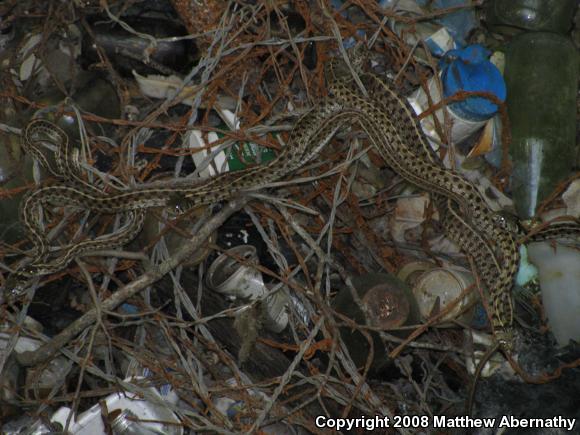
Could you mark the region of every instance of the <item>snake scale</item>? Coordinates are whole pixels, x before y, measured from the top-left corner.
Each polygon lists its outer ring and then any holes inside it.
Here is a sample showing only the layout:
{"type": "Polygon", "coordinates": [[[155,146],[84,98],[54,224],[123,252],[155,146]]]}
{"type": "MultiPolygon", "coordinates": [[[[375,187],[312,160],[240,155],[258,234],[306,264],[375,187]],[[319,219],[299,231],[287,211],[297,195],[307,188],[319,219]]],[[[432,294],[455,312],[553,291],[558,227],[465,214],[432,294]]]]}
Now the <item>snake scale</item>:
{"type": "Polygon", "coordinates": [[[150,184],[126,190],[117,189],[106,193],[85,182],[73,158],[66,134],[52,124],[39,120],[32,121],[23,134],[24,148],[62,182],[37,188],[26,195],[21,203],[21,219],[34,246],[33,261],[14,272],[7,281],[4,291],[17,296],[32,277],[50,274],[62,269],[74,258],[92,251],[120,246],[135,238],[143,226],[144,208],[161,207],[184,201],[191,207],[212,204],[250,190],[255,190],[291,174],[310,161],[341,127],[359,127],[365,132],[374,148],[391,168],[407,181],[429,192],[439,211],[447,236],[459,245],[463,251],[472,257],[482,281],[491,295],[492,327],[498,343],[507,351],[511,350],[513,315],[511,289],[519,262],[519,241],[500,215],[491,210],[475,186],[460,174],[445,167],[428,143],[410,105],[390,84],[371,73],[359,73],[367,94],[357,89],[351,74],[332,60],[327,69],[329,94],[298,120],[292,131],[287,145],[278,156],[267,164],[218,175],[202,182],[187,181],[169,184],[150,184]],[[39,220],[39,208],[52,205],[70,205],[101,213],[129,213],[129,222],[116,233],[73,243],[57,250],[58,256],[54,257],[39,220]],[[37,141],[51,142],[58,148],[55,167],[38,150],[37,141]]]}

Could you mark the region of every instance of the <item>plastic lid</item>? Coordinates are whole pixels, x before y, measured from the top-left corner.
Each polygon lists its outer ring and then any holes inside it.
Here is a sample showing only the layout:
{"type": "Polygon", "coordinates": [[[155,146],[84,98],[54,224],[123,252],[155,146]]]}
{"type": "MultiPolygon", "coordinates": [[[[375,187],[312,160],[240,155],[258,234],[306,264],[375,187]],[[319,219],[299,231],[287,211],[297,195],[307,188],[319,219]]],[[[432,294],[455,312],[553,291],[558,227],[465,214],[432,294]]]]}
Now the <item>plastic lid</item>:
{"type": "MultiPolygon", "coordinates": [[[[491,53],[481,45],[476,44],[460,49],[448,51],[442,59],[442,79],[445,98],[462,91],[471,91],[490,92],[504,102],[506,95],[506,88],[504,80],[497,67],[487,60],[491,53]]],[[[498,106],[487,99],[479,97],[471,97],[462,101],[449,104],[450,109],[461,117],[473,121],[481,121],[491,118],[498,110],[498,106]]]]}

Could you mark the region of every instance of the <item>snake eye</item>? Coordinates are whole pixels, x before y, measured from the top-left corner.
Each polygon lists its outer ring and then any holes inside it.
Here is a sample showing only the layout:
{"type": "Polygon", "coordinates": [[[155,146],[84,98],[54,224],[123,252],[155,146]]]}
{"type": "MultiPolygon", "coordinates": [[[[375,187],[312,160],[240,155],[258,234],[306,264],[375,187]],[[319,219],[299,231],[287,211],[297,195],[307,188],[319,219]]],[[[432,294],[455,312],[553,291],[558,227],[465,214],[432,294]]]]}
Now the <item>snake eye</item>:
{"type": "Polygon", "coordinates": [[[170,196],[167,204],[170,209],[170,211],[177,215],[184,213],[187,209],[187,199],[181,194],[174,194],[170,196]]]}
{"type": "Polygon", "coordinates": [[[507,221],[505,217],[503,215],[496,213],[493,217],[495,223],[496,223],[504,227],[507,225],[507,221]]]}
{"type": "Polygon", "coordinates": [[[22,295],[25,289],[24,281],[18,276],[14,273],[9,276],[6,281],[4,288],[3,295],[9,299],[15,299],[22,295]]]}
{"type": "Polygon", "coordinates": [[[185,208],[183,204],[174,204],[173,207],[173,212],[178,215],[182,214],[185,212],[185,208]]]}
{"type": "Polygon", "coordinates": [[[508,352],[511,352],[513,349],[513,345],[511,341],[506,339],[501,339],[500,341],[499,339],[499,343],[501,347],[501,348],[508,352]]]}
{"type": "Polygon", "coordinates": [[[504,211],[494,213],[493,218],[494,222],[503,229],[510,232],[514,233],[518,233],[520,229],[518,218],[516,216],[504,211]]]}
{"type": "Polygon", "coordinates": [[[35,268],[32,266],[25,266],[19,270],[15,272],[15,274],[19,279],[24,280],[35,276],[35,268]]]}

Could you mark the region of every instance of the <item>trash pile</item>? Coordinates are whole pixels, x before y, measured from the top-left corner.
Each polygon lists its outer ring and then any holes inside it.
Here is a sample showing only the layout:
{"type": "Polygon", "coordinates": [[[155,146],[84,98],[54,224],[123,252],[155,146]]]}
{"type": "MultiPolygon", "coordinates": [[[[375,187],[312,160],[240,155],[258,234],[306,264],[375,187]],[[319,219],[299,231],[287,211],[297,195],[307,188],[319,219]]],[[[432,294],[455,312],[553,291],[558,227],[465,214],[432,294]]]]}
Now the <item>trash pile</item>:
{"type": "MultiPolygon", "coordinates": [[[[573,404],[580,388],[580,281],[578,277],[580,220],[580,155],[577,144],[579,15],[577,1],[487,0],[278,1],[172,0],[39,2],[10,0],[0,3],[1,112],[0,219],[0,434],[147,434],[242,433],[270,434],[345,433],[451,433],[467,428],[482,435],[516,427],[573,429],[580,412],[573,404]],[[502,226],[517,234],[521,265],[511,293],[517,336],[513,353],[499,346],[493,323],[494,289],[486,289],[471,253],[454,243],[433,193],[414,186],[383,159],[365,129],[331,120],[309,137],[307,130],[333,91],[328,79],[336,65],[351,84],[365,88],[367,71],[393,89],[402,112],[412,114],[414,130],[441,164],[475,186],[502,226]],[[477,425],[482,418],[494,419],[491,429],[477,425]],[[363,69],[356,62],[362,49],[366,54],[363,69]],[[532,244],[536,233],[551,239],[532,244]],[[308,157],[296,157],[301,145],[308,157]]],[[[403,128],[393,110],[393,128],[403,128]]],[[[460,212],[453,222],[470,222],[460,212]]]]}

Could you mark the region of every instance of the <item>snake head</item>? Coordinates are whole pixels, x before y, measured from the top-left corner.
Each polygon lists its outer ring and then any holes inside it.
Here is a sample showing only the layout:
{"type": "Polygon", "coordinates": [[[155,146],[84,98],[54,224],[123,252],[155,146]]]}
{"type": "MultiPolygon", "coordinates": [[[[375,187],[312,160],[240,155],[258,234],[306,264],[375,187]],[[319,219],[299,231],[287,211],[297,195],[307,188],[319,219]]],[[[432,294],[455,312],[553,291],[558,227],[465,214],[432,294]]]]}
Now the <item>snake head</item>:
{"type": "Polygon", "coordinates": [[[181,193],[175,193],[170,195],[168,200],[167,205],[171,213],[176,216],[184,213],[190,209],[195,206],[194,201],[181,193]]]}
{"type": "Polygon", "coordinates": [[[364,72],[364,68],[370,58],[370,50],[366,47],[364,43],[359,43],[348,50],[348,64],[341,54],[331,59],[325,66],[325,74],[328,80],[327,85],[329,91],[331,95],[342,93],[340,90],[354,81],[353,75],[361,76],[364,72]]]}
{"type": "Polygon", "coordinates": [[[513,351],[515,334],[512,328],[502,328],[504,329],[494,331],[495,337],[501,348],[506,352],[510,353],[513,351]]]}
{"type": "Polygon", "coordinates": [[[500,227],[504,230],[509,232],[515,235],[522,232],[522,228],[518,217],[510,212],[503,210],[505,211],[494,212],[493,217],[494,223],[500,227]]]}
{"type": "Polygon", "coordinates": [[[369,60],[371,56],[371,51],[367,47],[365,43],[359,42],[354,47],[350,49],[349,56],[353,67],[357,73],[361,74],[365,65],[369,60]]]}
{"type": "Polygon", "coordinates": [[[13,300],[18,298],[24,294],[24,293],[29,287],[34,276],[34,270],[31,266],[26,266],[10,274],[6,280],[3,291],[3,296],[9,300],[13,300]]]}

